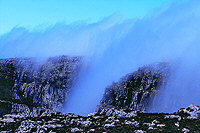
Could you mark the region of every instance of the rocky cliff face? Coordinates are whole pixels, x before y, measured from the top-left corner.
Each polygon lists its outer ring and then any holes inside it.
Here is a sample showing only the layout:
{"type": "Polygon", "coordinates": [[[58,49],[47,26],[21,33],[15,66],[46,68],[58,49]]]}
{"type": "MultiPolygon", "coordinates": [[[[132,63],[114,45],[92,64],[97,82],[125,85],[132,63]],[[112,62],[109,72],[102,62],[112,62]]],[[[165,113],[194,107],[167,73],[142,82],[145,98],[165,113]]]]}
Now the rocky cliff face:
{"type": "MultiPolygon", "coordinates": [[[[1,99],[0,105],[7,107],[7,111],[11,109],[11,105],[5,103],[12,103],[25,104],[31,109],[38,106],[48,108],[53,108],[57,110],[62,110],[65,99],[65,94],[68,93],[73,84],[73,82],[78,73],[81,57],[73,57],[61,56],[59,57],[48,58],[45,62],[39,64],[34,58],[26,58],[4,59],[0,59],[0,101],[1,99]]],[[[6,109],[1,112],[6,112],[6,109]]]]}
{"type": "Polygon", "coordinates": [[[100,104],[97,108],[97,111],[101,111],[104,108],[113,108],[111,107],[120,108],[126,108],[145,111],[149,104],[150,104],[154,97],[158,92],[160,87],[166,83],[168,76],[169,78],[169,73],[170,69],[169,64],[165,63],[158,63],[160,64],[156,64],[143,67],[138,69],[138,71],[129,74],[122,78],[119,82],[115,83],[114,83],[110,86],[106,88],[105,92],[100,104]]]}
{"type": "Polygon", "coordinates": [[[166,63],[161,63],[143,67],[138,69],[138,71],[129,74],[124,77],[118,82],[113,84],[106,88],[105,93],[97,110],[97,112],[92,113],[87,116],[81,116],[71,113],[62,113],[58,112],[63,108],[63,104],[65,100],[66,92],[68,95],[79,71],[81,57],[73,57],[62,56],[58,57],[50,58],[40,65],[32,58],[4,59],[0,60],[0,132],[133,132],[137,133],[152,132],[195,132],[200,130],[200,107],[198,106],[191,105],[187,108],[183,108],[176,112],[171,114],[165,113],[146,113],[144,112],[155,96],[158,92],[161,86],[165,85],[170,73],[170,64],[166,63]]]}
{"type": "MultiPolygon", "coordinates": [[[[6,113],[13,112],[17,108],[21,108],[21,110],[27,109],[21,105],[26,105],[32,112],[33,108],[40,107],[55,109],[58,111],[62,110],[65,100],[65,95],[68,94],[79,71],[81,58],[79,57],[72,57],[62,56],[50,58],[41,64],[38,64],[35,59],[31,58],[0,59],[0,105],[5,108],[0,111],[1,115],[6,113]]],[[[97,110],[100,111],[104,108],[127,108],[137,110],[145,110],[158,91],[160,86],[164,84],[166,80],[169,75],[169,64],[165,63],[161,63],[139,68],[136,72],[129,74],[122,78],[119,82],[115,83],[110,86],[106,88],[105,93],[97,110]]]]}

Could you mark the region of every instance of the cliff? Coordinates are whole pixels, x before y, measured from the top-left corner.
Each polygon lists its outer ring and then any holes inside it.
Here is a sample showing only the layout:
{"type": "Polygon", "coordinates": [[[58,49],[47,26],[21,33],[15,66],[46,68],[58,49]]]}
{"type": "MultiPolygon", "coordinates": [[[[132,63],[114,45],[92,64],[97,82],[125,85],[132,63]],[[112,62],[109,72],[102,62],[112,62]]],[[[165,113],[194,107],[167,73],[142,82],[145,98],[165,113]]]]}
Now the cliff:
{"type": "Polygon", "coordinates": [[[77,75],[79,70],[81,57],[75,57],[61,56],[57,57],[49,58],[42,62],[37,62],[37,60],[33,58],[26,58],[4,59],[0,59],[0,101],[1,99],[0,105],[5,109],[0,111],[0,115],[7,113],[13,109],[11,103],[27,105],[31,110],[35,107],[42,107],[59,110],[60,111],[62,110],[65,99],[66,94],[68,94],[73,84],[73,82],[77,75]]]}
{"type": "Polygon", "coordinates": [[[166,83],[170,73],[170,64],[166,63],[157,63],[159,64],[155,64],[146,66],[140,68],[136,71],[127,75],[119,80],[118,82],[114,83],[106,88],[104,95],[101,101],[99,106],[97,107],[97,111],[101,111],[104,108],[111,108],[113,107],[118,108],[122,108],[138,110],[145,111],[148,107],[151,102],[159,91],[161,86],[164,86],[166,83]]]}
{"type": "Polygon", "coordinates": [[[63,107],[67,95],[69,95],[80,69],[82,58],[78,57],[59,56],[57,57],[49,58],[41,63],[38,63],[36,59],[30,58],[2,59],[0,61],[0,127],[0,132],[89,132],[134,132],[138,133],[151,132],[194,132],[200,130],[200,107],[198,106],[191,105],[187,108],[183,108],[174,113],[145,113],[146,110],[162,86],[165,86],[171,71],[170,63],[159,63],[146,66],[140,68],[136,71],[121,78],[118,82],[114,83],[106,88],[104,95],[100,103],[97,107],[97,112],[92,113],[87,116],[81,116],[71,113],[60,113],[63,107]]]}

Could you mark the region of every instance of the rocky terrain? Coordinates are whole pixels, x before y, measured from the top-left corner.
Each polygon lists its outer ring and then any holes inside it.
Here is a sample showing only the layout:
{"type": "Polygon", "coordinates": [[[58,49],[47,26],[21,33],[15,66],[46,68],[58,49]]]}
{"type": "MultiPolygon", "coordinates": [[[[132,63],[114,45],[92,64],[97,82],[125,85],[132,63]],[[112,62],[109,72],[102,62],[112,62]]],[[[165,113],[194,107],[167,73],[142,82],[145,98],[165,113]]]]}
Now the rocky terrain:
{"type": "Polygon", "coordinates": [[[0,60],[0,106],[5,108],[0,109],[0,115],[11,112],[18,112],[20,108],[20,110],[29,109],[33,110],[33,108],[38,107],[42,107],[59,110],[60,111],[62,110],[65,99],[65,94],[69,93],[71,87],[72,87],[74,79],[76,78],[80,65],[79,61],[80,63],[81,57],[76,57],[61,56],[57,57],[49,58],[41,63],[42,62],[35,62],[38,60],[31,58],[25,58],[3,59],[0,60]]]}
{"type": "Polygon", "coordinates": [[[97,110],[101,110],[103,108],[110,108],[114,107],[121,108],[137,110],[145,111],[148,107],[151,102],[154,98],[154,97],[159,91],[160,87],[165,85],[170,74],[170,64],[166,63],[157,63],[159,64],[155,64],[143,67],[138,69],[138,71],[128,74],[120,80],[117,82],[106,88],[105,92],[100,104],[97,109],[97,110]]]}
{"type": "Polygon", "coordinates": [[[170,75],[170,63],[159,63],[146,66],[140,68],[136,71],[127,75],[106,88],[103,98],[97,108],[96,112],[92,113],[87,116],[81,116],[71,113],[61,113],[66,98],[66,94],[70,94],[70,90],[75,82],[81,66],[81,57],[76,57],[60,56],[47,59],[43,63],[39,64],[34,59],[30,58],[2,59],[0,61],[0,132],[135,132],[139,133],[148,132],[200,132],[200,107],[191,105],[187,108],[183,108],[172,114],[164,113],[147,113],[146,110],[151,103],[155,96],[159,91],[160,87],[165,85],[170,75]]]}
{"type": "Polygon", "coordinates": [[[66,113],[66,114],[53,111],[49,109],[42,109],[36,114],[32,113],[26,114],[8,114],[0,117],[0,132],[115,132],[113,133],[120,132],[129,132],[142,133],[147,132],[145,133],[154,132],[178,132],[182,133],[195,132],[197,133],[200,132],[200,107],[191,105],[187,108],[183,108],[172,114],[162,113],[146,113],[138,111],[130,110],[117,109],[115,108],[105,109],[98,113],[94,113],[90,114],[86,117],[81,116],[70,113],[66,113]]]}

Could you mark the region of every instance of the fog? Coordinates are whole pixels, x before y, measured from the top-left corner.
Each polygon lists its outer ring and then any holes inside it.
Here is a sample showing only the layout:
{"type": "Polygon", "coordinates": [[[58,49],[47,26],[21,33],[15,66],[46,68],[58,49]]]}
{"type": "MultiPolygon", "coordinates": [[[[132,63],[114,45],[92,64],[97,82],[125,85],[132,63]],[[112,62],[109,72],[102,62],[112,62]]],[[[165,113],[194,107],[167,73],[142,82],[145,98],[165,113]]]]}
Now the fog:
{"type": "Polygon", "coordinates": [[[200,91],[199,84],[200,79],[198,69],[200,62],[199,44],[200,40],[200,1],[196,0],[189,1],[179,1],[163,7],[150,15],[140,19],[125,20],[118,15],[110,16],[94,24],[87,24],[83,22],[80,22],[69,25],[62,23],[54,25],[41,32],[35,31],[29,31],[24,28],[19,28],[17,27],[8,33],[0,37],[0,58],[17,57],[35,57],[42,58],[59,55],[82,56],[84,57],[84,63],[76,84],[72,89],[71,97],[69,95],[65,105],[64,112],[71,112],[83,115],[93,112],[100,101],[103,95],[105,88],[113,82],[118,80],[123,76],[138,69],[138,67],[156,62],[171,62],[174,64],[172,69],[173,69],[167,85],[162,87],[160,92],[149,109],[150,112],[171,112],[175,111],[180,107],[187,106],[192,103],[198,105],[200,100],[198,96],[200,91]]]}

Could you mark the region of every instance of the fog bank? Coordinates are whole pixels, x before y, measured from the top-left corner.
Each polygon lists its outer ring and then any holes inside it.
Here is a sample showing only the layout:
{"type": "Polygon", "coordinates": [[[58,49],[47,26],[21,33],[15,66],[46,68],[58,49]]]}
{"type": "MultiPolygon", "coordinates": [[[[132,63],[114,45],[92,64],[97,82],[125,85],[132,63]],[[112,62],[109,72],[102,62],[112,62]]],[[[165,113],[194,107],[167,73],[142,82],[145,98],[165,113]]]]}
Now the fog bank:
{"type": "Polygon", "coordinates": [[[114,15],[106,18],[98,23],[92,24],[78,23],[70,25],[66,25],[62,23],[51,27],[42,32],[31,32],[23,28],[15,28],[10,32],[0,38],[0,58],[15,57],[37,57],[39,58],[59,55],[84,56],[84,64],[78,79],[74,88],[72,88],[72,93],[69,97],[66,102],[65,112],[72,112],[85,115],[91,112],[95,111],[96,105],[100,102],[106,86],[110,85],[113,81],[117,81],[123,76],[138,69],[138,67],[156,62],[170,62],[174,63],[173,71],[166,86],[163,87],[150,108],[149,111],[169,112],[177,110],[179,107],[186,106],[191,103],[198,104],[200,100],[198,96],[200,88],[199,83],[200,78],[198,70],[200,53],[200,37],[199,39],[200,31],[200,1],[196,0],[189,1],[181,1],[167,5],[149,16],[142,19],[124,20],[119,15],[114,15]]]}

